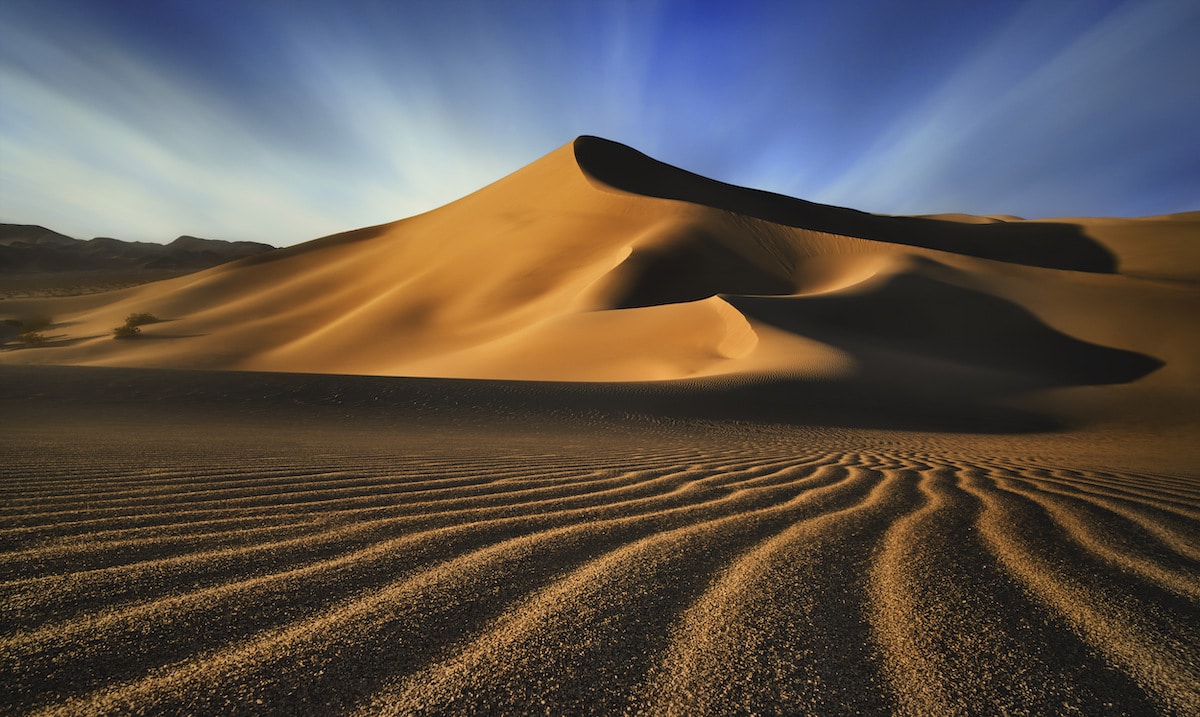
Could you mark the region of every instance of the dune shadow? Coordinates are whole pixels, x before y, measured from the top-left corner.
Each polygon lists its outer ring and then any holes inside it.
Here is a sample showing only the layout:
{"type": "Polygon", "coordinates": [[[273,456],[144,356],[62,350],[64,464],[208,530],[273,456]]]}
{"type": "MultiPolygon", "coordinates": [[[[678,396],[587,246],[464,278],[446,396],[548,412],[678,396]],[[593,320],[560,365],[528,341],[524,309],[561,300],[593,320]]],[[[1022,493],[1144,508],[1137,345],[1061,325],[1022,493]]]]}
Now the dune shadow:
{"type": "Polygon", "coordinates": [[[788,294],[795,290],[788,278],[757,267],[743,256],[699,228],[692,227],[682,230],[668,246],[635,248],[625,260],[598,283],[599,291],[608,295],[609,308],[629,308],[688,302],[705,299],[716,294],[788,294]]]}
{"type": "Polygon", "coordinates": [[[47,337],[43,342],[35,344],[25,344],[14,340],[0,339],[0,348],[5,351],[35,351],[54,348],[70,347],[98,338],[103,335],[97,335],[68,338],[60,336],[47,337]]]}
{"type": "Polygon", "coordinates": [[[584,172],[600,182],[630,193],[703,205],[791,227],[948,252],[1030,266],[1100,273],[1116,273],[1118,260],[1107,248],[1087,236],[1080,226],[1067,223],[1034,222],[967,224],[921,217],[898,217],[874,215],[855,210],[815,203],[770,192],[726,184],[666,164],[618,143],[595,137],[580,137],[574,144],[575,157],[584,172]]]}
{"type": "MultiPolygon", "coordinates": [[[[991,295],[949,284],[918,274],[898,274],[871,292],[798,297],[740,296],[722,297],[750,318],[844,349],[864,364],[865,375],[885,377],[894,372],[897,354],[1004,375],[1014,385],[1025,389],[1123,383],[1134,381],[1164,366],[1158,358],[1076,339],[1051,327],[1019,305],[991,295]]],[[[938,372],[937,381],[946,381],[945,373],[938,372]]]]}
{"type": "Polygon", "coordinates": [[[803,297],[753,296],[722,296],[748,318],[839,348],[854,358],[857,368],[852,376],[840,380],[818,381],[776,379],[728,388],[724,417],[737,419],[742,405],[753,408],[753,412],[777,420],[857,427],[896,428],[958,432],[1022,432],[1055,430],[1065,426],[1060,419],[1007,407],[1004,402],[1039,389],[1125,383],[1148,375],[1166,364],[1155,357],[1080,340],[1050,327],[1021,306],[997,297],[911,273],[892,276],[871,291],[803,297]]]}
{"type": "Polygon", "coordinates": [[[780,378],[760,381],[734,382],[722,386],[712,382],[661,396],[651,408],[655,414],[705,420],[878,430],[894,430],[951,433],[1022,434],[1059,431],[1069,426],[1062,418],[1009,406],[997,401],[998,397],[921,392],[910,386],[856,380],[804,380],[780,378]]]}
{"type": "Polygon", "coordinates": [[[48,348],[67,347],[76,345],[104,336],[102,335],[93,335],[71,338],[62,338],[49,340],[42,346],[48,348]]]}
{"type": "Polygon", "coordinates": [[[102,407],[108,416],[131,409],[160,410],[168,414],[258,417],[286,423],[325,425],[330,422],[382,429],[418,422],[426,426],[465,427],[512,427],[553,432],[573,426],[586,429],[610,425],[654,427],[682,422],[763,424],[972,433],[1010,434],[1055,431],[1066,425],[1055,418],[976,400],[924,395],[897,386],[879,388],[858,381],[703,379],[665,382],[583,383],[354,376],[221,371],[10,365],[0,364],[0,379],[12,387],[0,400],[0,405],[102,407]]]}
{"type": "Polygon", "coordinates": [[[130,340],[137,341],[172,340],[174,339],[197,338],[205,336],[208,334],[175,334],[149,333],[143,332],[130,340]]]}

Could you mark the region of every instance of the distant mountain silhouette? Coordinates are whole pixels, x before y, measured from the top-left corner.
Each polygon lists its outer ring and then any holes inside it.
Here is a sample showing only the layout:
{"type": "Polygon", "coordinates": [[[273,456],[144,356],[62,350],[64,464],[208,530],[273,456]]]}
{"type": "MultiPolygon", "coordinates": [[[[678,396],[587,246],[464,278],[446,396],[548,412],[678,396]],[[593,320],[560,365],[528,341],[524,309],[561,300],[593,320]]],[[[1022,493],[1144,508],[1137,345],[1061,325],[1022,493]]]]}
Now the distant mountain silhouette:
{"type": "Polygon", "coordinates": [[[267,252],[276,248],[267,244],[243,241],[232,242],[181,236],[168,244],[123,241],[115,238],[99,237],[89,240],[76,239],[37,225],[0,224],[0,274],[23,274],[41,272],[106,271],[141,270],[145,269],[190,272],[208,268],[234,260],[267,252]]]}

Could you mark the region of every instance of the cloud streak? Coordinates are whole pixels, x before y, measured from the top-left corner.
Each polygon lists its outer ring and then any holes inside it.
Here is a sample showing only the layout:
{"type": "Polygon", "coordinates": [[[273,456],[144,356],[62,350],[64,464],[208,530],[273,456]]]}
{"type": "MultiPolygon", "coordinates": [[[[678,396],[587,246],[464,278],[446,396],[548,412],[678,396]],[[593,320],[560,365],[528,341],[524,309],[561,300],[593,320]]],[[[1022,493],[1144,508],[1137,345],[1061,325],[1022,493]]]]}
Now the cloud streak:
{"type": "Polygon", "coordinates": [[[0,5],[0,221],[39,223],[70,234],[166,241],[181,233],[289,244],[345,229],[397,219],[455,200],[585,132],[611,137],[672,163],[719,179],[878,212],[959,211],[1043,216],[1152,214],[1200,208],[1200,92],[1187,74],[1200,66],[1200,8],[1178,1],[985,4],[969,9],[957,3],[738,4],[662,2],[374,3],[94,3],[48,0],[0,5]]]}

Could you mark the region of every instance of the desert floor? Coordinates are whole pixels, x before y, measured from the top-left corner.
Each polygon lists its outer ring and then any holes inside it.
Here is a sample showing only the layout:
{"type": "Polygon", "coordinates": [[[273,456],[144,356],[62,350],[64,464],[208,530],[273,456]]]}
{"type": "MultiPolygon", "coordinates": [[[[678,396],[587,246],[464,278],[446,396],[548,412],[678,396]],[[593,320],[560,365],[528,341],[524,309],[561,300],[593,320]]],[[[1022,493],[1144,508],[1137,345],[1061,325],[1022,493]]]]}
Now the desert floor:
{"type": "Polygon", "coordinates": [[[1178,437],[1118,428],[980,434],[851,425],[755,422],[698,410],[696,401],[647,387],[88,368],[3,366],[0,453],[0,712],[48,714],[172,713],[387,714],[1200,714],[1200,482],[1194,450],[1178,437]]]}

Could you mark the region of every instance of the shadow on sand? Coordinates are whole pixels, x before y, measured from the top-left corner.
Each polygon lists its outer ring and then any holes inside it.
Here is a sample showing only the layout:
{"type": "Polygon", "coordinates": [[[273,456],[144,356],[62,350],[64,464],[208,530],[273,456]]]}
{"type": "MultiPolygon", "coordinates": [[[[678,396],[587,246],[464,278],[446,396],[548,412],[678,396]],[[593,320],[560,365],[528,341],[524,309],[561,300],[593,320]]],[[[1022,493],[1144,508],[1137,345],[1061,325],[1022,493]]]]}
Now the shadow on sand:
{"type": "Polygon", "coordinates": [[[1087,236],[1079,225],[1028,221],[969,224],[927,218],[880,216],[719,182],[661,162],[621,144],[596,137],[580,137],[573,146],[579,166],[593,178],[616,189],[643,195],[704,205],[792,227],[859,238],[937,250],[1031,266],[1100,273],[1113,273],[1118,269],[1115,255],[1087,236]]]}

